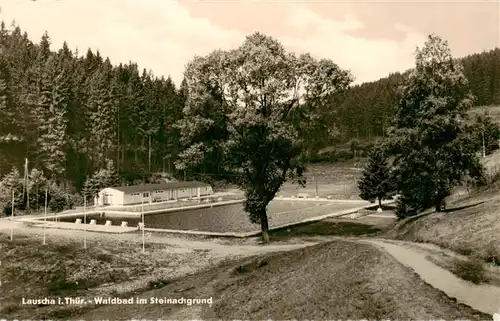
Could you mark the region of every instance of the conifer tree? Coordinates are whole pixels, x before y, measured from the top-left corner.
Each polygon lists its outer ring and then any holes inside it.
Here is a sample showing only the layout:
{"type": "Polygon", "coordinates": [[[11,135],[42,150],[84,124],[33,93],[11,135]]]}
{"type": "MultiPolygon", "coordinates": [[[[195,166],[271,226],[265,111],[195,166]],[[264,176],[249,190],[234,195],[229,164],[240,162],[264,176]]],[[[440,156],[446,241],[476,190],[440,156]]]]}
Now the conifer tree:
{"type": "Polygon", "coordinates": [[[388,166],[387,158],[384,153],[380,148],[374,148],[371,152],[369,158],[369,162],[362,174],[362,178],[358,183],[358,187],[360,191],[360,197],[365,200],[378,200],[379,207],[380,209],[382,200],[392,192],[392,183],[390,177],[390,170],[388,166]]]}
{"type": "Polygon", "coordinates": [[[90,198],[97,196],[100,190],[107,187],[112,187],[120,185],[120,179],[117,173],[112,160],[108,160],[105,168],[103,168],[97,171],[91,176],[86,179],[84,186],[84,193],[85,197],[90,198]]]}
{"type": "Polygon", "coordinates": [[[4,67],[3,69],[1,58],[0,61],[0,144],[6,141],[11,140],[9,138],[11,134],[9,130],[10,125],[12,122],[13,117],[14,119],[14,114],[11,109],[8,103],[8,96],[6,73],[4,67]]]}
{"type": "Polygon", "coordinates": [[[38,110],[40,135],[38,139],[41,156],[41,161],[50,177],[54,179],[62,179],[65,172],[67,135],[66,137],[67,121],[66,115],[69,102],[69,88],[68,75],[63,64],[58,61],[57,57],[53,55],[49,57],[45,65],[40,83],[41,89],[39,99],[38,110]]]}
{"type": "Polygon", "coordinates": [[[477,115],[475,121],[473,128],[474,128],[476,142],[479,150],[481,150],[486,155],[488,155],[499,148],[500,130],[500,126],[493,122],[486,110],[482,115],[477,115]]]}
{"type": "Polygon", "coordinates": [[[113,158],[114,154],[116,139],[116,132],[115,127],[117,105],[113,97],[110,86],[109,77],[105,71],[96,71],[91,78],[87,105],[89,114],[89,119],[91,132],[89,136],[89,142],[91,150],[90,156],[92,162],[93,168],[98,169],[103,168],[108,160],[113,158]]]}

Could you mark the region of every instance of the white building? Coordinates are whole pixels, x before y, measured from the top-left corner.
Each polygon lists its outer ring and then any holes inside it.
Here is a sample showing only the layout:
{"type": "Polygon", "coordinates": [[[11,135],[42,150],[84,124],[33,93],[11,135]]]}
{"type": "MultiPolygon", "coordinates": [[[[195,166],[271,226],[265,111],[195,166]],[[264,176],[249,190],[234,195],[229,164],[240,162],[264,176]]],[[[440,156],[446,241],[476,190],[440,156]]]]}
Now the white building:
{"type": "Polygon", "coordinates": [[[99,206],[104,206],[111,205],[115,206],[148,203],[158,202],[170,200],[196,198],[213,194],[213,188],[208,184],[196,181],[188,181],[186,182],[176,182],[156,184],[138,185],[129,186],[111,187],[105,188],[99,192],[98,203],[99,206]]]}

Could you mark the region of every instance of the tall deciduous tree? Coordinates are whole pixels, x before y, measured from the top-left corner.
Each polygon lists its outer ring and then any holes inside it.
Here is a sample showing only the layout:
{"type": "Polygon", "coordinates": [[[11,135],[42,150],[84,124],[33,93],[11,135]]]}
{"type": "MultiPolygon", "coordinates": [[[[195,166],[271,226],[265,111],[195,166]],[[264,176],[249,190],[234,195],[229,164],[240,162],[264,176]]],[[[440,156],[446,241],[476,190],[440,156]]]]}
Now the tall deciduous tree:
{"type": "Polygon", "coordinates": [[[401,89],[401,96],[393,128],[389,132],[390,138],[389,142],[390,150],[396,155],[395,168],[398,179],[398,187],[402,195],[398,209],[398,215],[407,216],[429,207],[435,207],[436,211],[441,211],[445,199],[450,193],[453,187],[459,184],[465,175],[470,174],[474,177],[480,177],[482,168],[476,155],[476,146],[465,124],[466,113],[474,104],[474,97],[471,92],[459,62],[453,58],[446,41],[435,35],[430,35],[423,48],[417,49],[416,56],[416,65],[401,89]]]}
{"type": "Polygon", "coordinates": [[[305,183],[301,179],[304,167],[305,136],[314,126],[318,116],[331,95],[346,89],[352,80],[350,73],[341,69],[329,59],[317,60],[306,54],[299,56],[286,52],[282,45],[274,39],[259,33],[247,37],[239,48],[229,51],[215,51],[205,57],[195,57],[187,66],[185,75],[188,92],[183,121],[180,126],[184,149],[181,160],[176,163],[178,170],[198,165],[208,157],[212,157],[223,166],[229,178],[243,189],[246,195],[244,206],[252,222],[261,224],[263,242],[269,242],[267,213],[266,208],[287,178],[299,179],[299,183],[305,183]],[[209,135],[212,141],[198,140],[202,135],[209,135]]]}

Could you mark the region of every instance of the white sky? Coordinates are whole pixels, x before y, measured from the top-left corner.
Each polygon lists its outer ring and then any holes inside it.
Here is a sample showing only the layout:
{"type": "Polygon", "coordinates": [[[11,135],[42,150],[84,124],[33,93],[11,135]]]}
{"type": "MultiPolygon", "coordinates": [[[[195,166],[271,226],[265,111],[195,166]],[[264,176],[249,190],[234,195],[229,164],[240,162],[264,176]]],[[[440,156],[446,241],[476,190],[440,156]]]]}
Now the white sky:
{"type": "Polygon", "coordinates": [[[114,64],[131,61],[138,63],[140,68],[151,69],[156,76],[170,75],[177,85],[181,82],[185,64],[196,54],[204,55],[217,48],[228,49],[238,46],[247,35],[255,31],[260,31],[277,38],[290,50],[297,52],[309,52],[319,58],[330,58],[341,67],[352,71],[356,78],[356,83],[375,80],[387,76],[389,72],[402,71],[413,66],[413,54],[417,45],[422,45],[428,33],[433,32],[449,40],[454,55],[462,56],[472,53],[492,49],[500,44],[499,31],[500,2],[485,0],[481,2],[403,2],[335,1],[259,1],[229,0],[225,1],[123,0],[1,0],[0,18],[9,26],[13,19],[37,43],[46,29],[51,37],[52,49],[59,49],[65,40],[71,49],[78,48],[82,55],[90,48],[99,50],[102,56],[108,56],[114,64]]]}

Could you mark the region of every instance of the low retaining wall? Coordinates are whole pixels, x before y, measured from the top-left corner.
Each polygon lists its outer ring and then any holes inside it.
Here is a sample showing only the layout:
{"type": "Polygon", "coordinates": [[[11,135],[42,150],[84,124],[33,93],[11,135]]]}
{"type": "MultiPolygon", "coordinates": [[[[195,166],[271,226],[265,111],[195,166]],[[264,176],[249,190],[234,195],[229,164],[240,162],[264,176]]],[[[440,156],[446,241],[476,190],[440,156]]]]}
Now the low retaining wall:
{"type": "Polygon", "coordinates": [[[275,201],[307,201],[316,202],[320,201],[322,202],[343,203],[350,203],[369,204],[373,204],[369,202],[362,200],[349,200],[351,199],[343,200],[336,199],[320,198],[311,197],[309,198],[301,198],[283,197],[279,197],[272,200],[275,201]]]}
{"type": "Polygon", "coordinates": [[[64,222],[48,222],[46,223],[38,221],[31,226],[41,228],[45,227],[53,229],[66,229],[86,231],[93,232],[120,233],[128,233],[137,231],[137,227],[129,227],[113,226],[97,225],[83,224],[79,224],[64,222]]]}
{"type": "Polygon", "coordinates": [[[206,231],[186,230],[161,229],[155,228],[146,228],[143,230],[151,232],[168,233],[177,234],[196,235],[209,236],[228,237],[232,237],[243,238],[253,236],[260,233],[260,231],[244,232],[210,232],[206,231]]]}

